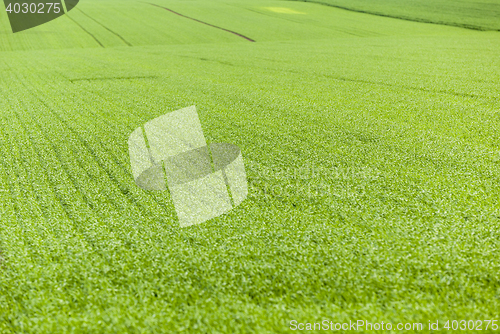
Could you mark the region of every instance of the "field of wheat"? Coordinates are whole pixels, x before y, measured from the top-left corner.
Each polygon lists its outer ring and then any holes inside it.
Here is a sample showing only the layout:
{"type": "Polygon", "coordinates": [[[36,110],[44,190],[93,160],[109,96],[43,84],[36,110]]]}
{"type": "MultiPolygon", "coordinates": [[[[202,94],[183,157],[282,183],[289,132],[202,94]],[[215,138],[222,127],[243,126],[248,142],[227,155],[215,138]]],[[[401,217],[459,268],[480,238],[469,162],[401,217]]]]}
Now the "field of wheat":
{"type": "Polygon", "coordinates": [[[495,0],[477,10],[493,14],[470,19],[470,7],[446,12],[452,0],[441,0],[428,8],[415,1],[416,10],[399,11],[391,0],[378,1],[375,9],[361,0],[351,2],[328,0],[315,2],[254,0],[154,0],[150,2],[85,0],[67,15],[35,28],[13,34],[2,6],[0,21],[0,333],[291,333],[290,322],[351,321],[360,320],[397,323],[500,318],[500,37],[495,0]],[[250,193],[246,201],[226,214],[199,225],[180,228],[169,192],[146,191],[137,187],[132,176],[127,140],[132,131],[153,118],[195,104],[207,141],[232,143],[242,149],[250,193]]]}

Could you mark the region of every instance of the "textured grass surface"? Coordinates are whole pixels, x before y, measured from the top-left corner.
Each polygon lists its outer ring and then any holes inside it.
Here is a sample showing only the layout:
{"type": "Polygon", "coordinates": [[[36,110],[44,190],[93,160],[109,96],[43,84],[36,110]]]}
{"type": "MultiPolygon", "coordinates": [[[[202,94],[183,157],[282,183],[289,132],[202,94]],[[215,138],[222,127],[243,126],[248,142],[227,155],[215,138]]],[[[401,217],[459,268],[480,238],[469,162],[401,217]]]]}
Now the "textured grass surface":
{"type": "Polygon", "coordinates": [[[462,27],[477,30],[489,30],[500,31],[500,2],[497,0],[483,0],[461,1],[439,0],[430,1],[426,0],[385,0],[381,1],[361,0],[290,0],[293,1],[301,1],[322,4],[362,12],[414,21],[441,24],[462,27]]]}
{"type": "Polygon", "coordinates": [[[253,38],[256,43],[153,6],[134,2],[86,1],[71,15],[87,32],[65,17],[25,33],[0,35],[0,311],[0,333],[210,332],[218,333],[289,333],[289,321],[310,322],[328,319],[337,322],[364,319],[374,322],[422,322],[452,319],[500,319],[500,226],[499,73],[500,35],[374,16],[309,3],[266,1],[253,2],[161,1],[154,2],[182,14],[253,38]],[[249,199],[228,214],[198,226],[180,229],[168,194],[142,191],[133,182],[128,160],[127,136],[137,127],[162,114],[196,103],[208,142],[231,142],[243,149],[250,189],[249,199]]]}

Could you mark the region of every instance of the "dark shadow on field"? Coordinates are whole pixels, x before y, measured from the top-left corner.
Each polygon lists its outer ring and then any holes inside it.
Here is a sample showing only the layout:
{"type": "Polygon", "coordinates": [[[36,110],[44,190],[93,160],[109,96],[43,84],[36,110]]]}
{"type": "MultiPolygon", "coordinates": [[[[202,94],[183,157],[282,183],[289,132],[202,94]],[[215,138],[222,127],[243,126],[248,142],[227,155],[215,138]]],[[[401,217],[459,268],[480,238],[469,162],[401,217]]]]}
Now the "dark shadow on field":
{"type": "Polygon", "coordinates": [[[4,0],[5,6],[12,30],[14,33],[26,30],[44,24],[64,15],[75,7],[79,2],[79,0],[66,0],[63,2],[60,0],[49,3],[44,0],[28,0],[22,1],[8,0],[4,0]],[[66,9],[65,12],[64,5],[66,9]]]}

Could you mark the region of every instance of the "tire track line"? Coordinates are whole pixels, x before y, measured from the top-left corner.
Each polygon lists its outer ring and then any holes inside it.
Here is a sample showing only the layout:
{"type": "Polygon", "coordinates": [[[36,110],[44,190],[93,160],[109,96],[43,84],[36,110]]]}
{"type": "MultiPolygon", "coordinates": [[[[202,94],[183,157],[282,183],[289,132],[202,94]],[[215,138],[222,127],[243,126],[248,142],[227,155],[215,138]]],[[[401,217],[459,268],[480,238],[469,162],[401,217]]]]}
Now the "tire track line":
{"type": "MultiPolygon", "coordinates": [[[[40,129],[38,130],[33,129],[32,131],[28,130],[20,114],[16,111],[13,111],[17,119],[27,136],[33,148],[45,146],[43,145],[37,145],[32,133],[34,131],[42,136],[38,137],[43,139],[43,141],[50,145],[51,150],[48,150],[53,156],[70,181],[73,187],[80,195],[92,213],[92,207],[82,190],[80,188],[76,181],[67,168],[63,160],[59,151],[51,140],[47,136],[42,125],[35,119],[32,119],[32,124],[36,124],[36,127],[40,129]]],[[[55,196],[59,201],[63,210],[70,221],[74,221],[75,215],[66,208],[70,206],[64,199],[64,196],[54,189],[56,189],[55,180],[53,176],[50,176],[45,172],[55,196]]],[[[47,159],[43,159],[40,154],[43,151],[47,152],[47,150],[37,150],[36,151],[40,163],[42,161],[47,161],[47,159]]],[[[47,171],[47,168],[41,168],[42,170],[47,171]]],[[[24,84],[26,89],[28,89],[24,84]]]]}
{"type": "MultiPolygon", "coordinates": [[[[132,215],[134,220],[139,219],[143,221],[152,218],[151,213],[156,211],[149,209],[143,205],[130,194],[124,194],[126,199],[133,205],[137,207],[138,211],[129,211],[132,215]]],[[[88,243],[97,251],[96,254],[107,261],[108,265],[112,266],[108,256],[102,251],[105,247],[100,238],[97,242],[98,246],[93,242],[94,238],[88,239],[88,233],[85,233],[85,229],[76,227],[84,236],[88,243]]],[[[60,116],[46,103],[45,103],[41,97],[36,95],[36,92],[31,94],[49,108],[50,113],[59,120],[60,123],[64,125],[71,132],[83,143],[82,140],[77,131],[68,126],[65,120],[60,118],[60,116]]],[[[119,228],[113,228],[109,225],[105,225],[106,229],[116,232],[118,234],[114,237],[125,244],[131,243],[131,239],[124,236],[124,230],[119,228]]],[[[167,214],[163,217],[159,217],[155,215],[154,220],[161,220],[170,225],[172,221],[167,214]]],[[[99,159],[95,158],[96,162],[105,172],[109,172],[106,166],[100,164],[99,159]]],[[[114,178],[116,184],[120,187],[120,182],[114,178]]],[[[93,152],[92,148],[86,147],[89,151],[93,152]]],[[[114,212],[120,213],[120,207],[114,212]]],[[[35,92],[37,87],[37,85],[36,87],[32,87],[35,92]]],[[[52,86],[57,90],[58,86],[52,86]]],[[[168,210],[164,204],[163,205],[167,211],[168,210]]],[[[78,224],[75,220],[74,225],[78,224]]],[[[108,153],[110,151],[104,150],[108,153]]],[[[104,234],[108,236],[108,233],[104,234]]]]}
{"type": "MultiPolygon", "coordinates": [[[[110,123],[107,119],[98,113],[94,112],[90,109],[86,110],[93,116],[85,116],[81,113],[77,115],[85,120],[88,119],[93,120],[97,119],[101,119],[101,122],[105,124],[109,129],[113,129],[115,131],[110,131],[110,133],[118,133],[123,129],[117,129],[117,127],[114,123],[110,123]]],[[[101,147],[108,153],[111,159],[115,163],[118,168],[122,169],[126,176],[130,174],[128,170],[124,167],[129,161],[123,161],[116,156],[116,155],[106,148],[104,144],[107,141],[99,138],[103,144],[101,147]]],[[[96,93],[92,91],[87,91],[94,96],[97,96],[107,102],[108,100],[101,95],[96,93]]],[[[56,72],[64,79],[73,83],[75,80],[72,80],[65,77],[60,73],[56,72]]],[[[53,70],[41,62],[39,62],[38,65],[43,66],[48,70],[53,70]]],[[[55,89],[55,90],[59,91],[61,89],[59,87],[52,85],[55,89]]],[[[127,78],[123,77],[122,79],[136,79],[135,77],[127,78]]],[[[120,139],[120,137],[114,136],[114,139],[120,139]]],[[[77,81],[87,81],[87,79],[82,80],[76,80],[77,81]]],[[[131,133],[135,129],[129,129],[131,133]]],[[[142,78],[151,78],[149,77],[139,77],[142,78]]],[[[70,130],[75,131],[71,127],[70,130]]],[[[101,81],[100,79],[96,81],[101,81]]]]}
{"type": "MultiPolygon", "coordinates": [[[[25,198],[27,193],[31,195],[31,200],[35,200],[37,207],[44,219],[48,221],[55,216],[52,203],[49,203],[48,197],[55,198],[54,192],[49,185],[50,183],[46,173],[37,174],[37,172],[45,170],[42,166],[38,152],[33,144],[30,132],[26,128],[24,123],[22,123],[19,113],[16,111],[16,107],[11,100],[10,94],[4,99],[10,104],[9,109],[13,111],[15,118],[10,120],[16,122],[15,127],[23,131],[16,136],[10,136],[15,139],[16,143],[10,142],[8,147],[18,148],[10,151],[19,153],[18,165],[16,164],[17,169],[21,171],[17,173],[18,178],[20,176],[26,181],[21,184],[23,189],[29,192],[23,191],[25,198]],[[53,193],[54,197],[47,196],[43,191],[44,189],[53,193]],[[29,143],[21,143],[23,137],[27,139],[29,143]],[[27,163],[27,157],[29,160],[32,163],[27,163]]],[[[10,130],[15,125],[11,123],[8,127],[10,130]]],[[[26,203],[31,203],[28,197],[26,203]]]]}
{"type": "MultiPolygon", "coordinates": [[[[104,144],[100,147],[108,154],[110,159],[115,163],[116,167],[122,171],[124,176],[126,179],[130,178],[130,171],[126,167],[129,163],[129,161],[124,161],[118,157],[112,152],[104,144]]],[[[107,119],[98,113],[89,110],[87,111],[93,115],[91,116],[84,116],[81,114],[78,115],[84,119],[101,119],[106,126],[111,129],[115,129],[115,131],[111,131],[111,133],[119,133],[119,131],[114,123],[110,123],[107,119]]],[[[135,199],[132,194],[129,193],[127,188],[126,194],[120,186],[120,190],[124,195],[129,197],[131,202],[132,202],[137,206],[144,212],[148,213],[152,210],[146,208],[135,199]]],[[[157,196],[151,195],[155,202],[167,212],[172,211],[166,206],[164,201],[159,200],[157,196]]],[[[90,94],[99,98],[104,101],[109,102],[109,98],[106,98],[105,94],[100,94],[95,91],[87,90],[90,94]]],[[[64,80],[71,80],[58,73],[64,80]]],[[[40,62],[40,66],[45,66],[48,70],[50,68],[41,63],[40,62]]],[[[130,114],[138,117],[138,119],[142,119],[136,114],[130,113],[130,114]]],[[[129,132],[131,132],[135,129],[130,127],[129,132]]],[[[106,142],[106,140],[101,140],[102,144],[106,142]]],[[[121,138],[115,136],[116,140],[121,138]]],[[[120,185],[123,183],[118,183],[120,185]]]]}
{"type": "MultiPolygon", "coordinates": [[[[104,143],[109,142],[108,138],[99,138],[101,142],[101,147],[108,156],[110,161],[112,161],[117,169],[122,171],[124,180],[127,180],[131,178],[131,173],[126,167],[129,163],[129,161],[123,161],[114,154],[110,149],[106,147],[104,143]]],[[[150,216],[152,211],[151,208],[145,207],[126,187],[126,183],[119,182],[120,176],[118,176],[115,181],[121,193],[134,205],[138,208],[141,214],[141,218],[150,216]]],[[[119,133],[123,129],[117,129],[117,127],[114,123],[110,123],[107,119],[98,113],[88,110],[91,116],[84,116],[81,112],[77,115],[85,120],[89,119],[92,120],[101,119],[104,124],[110,129],[114,129],[114,131],[110,131],[111,134],[119,133]]],[[[161,196],[161,200],[155,193],[150,193],[148,197],[152,200],[167,213],[173,211],[165,203],[165,196],[161,196]]],[[[110,100],[94,91],[89,91],[89,93],[107,102],[110,100]]],[[[50,71],[54,70],[45,64],[39,61],[37,64],[38,65],[37,69],[44,67],[50,71]]],[[[172,223],[168,215],[164,215],[164,221],[167,223],[172,223]]],[[[114,177],[111,173],[105,166],[100,166],[108,175],[112,175],[114,177]]],[[[65,81],[71,80],[60,73],[56,72],[65,81]]],[[[60,91],[60,88],[52,84],[56,91],[60,91]]],[[[77,133],[77,131],[68,126],[68,127],[73,133],[77,133]]],[[[113,136],[117,139],[121,140],[121,137],[113,136]]],[[[131,127],[130,132],[131,132],[135,129],[131,127]]],[[[55,116],[60,118],[57,113],[55,116]]],[[[37,72],[34,69],[33,73],[37,72]]],[[[51,83],[47,83],[49,86],[51,83]]],[[[33,89],[37,89],[34,86],[33,89]]]]}
{"type": "MultiPolygon", "coordinates": [[[[26,131],[21,127],[15,124],[21,133],[17,136],[10,134],[8,137],[12,139],[4,142],[10,148],[9,153],[2,152],[2,156],[8,154],[10,157],[13,174],[10,178],[15,179],[23,195],[23,202],[28,209],[23,210],[29,212],[29,218],[25,213],[25,218],[36,219],[42,217],[45,219],[49,218],[47,207],[42,198],[41,194],[37,191],[35,191],[34,185],[36,181],[33,177],[27,164],[25,157],[30,154],[25,153],[30,150],[31,145],[23,145],[19,137],[26,138],[26,131]]],[[[2,160],[6,163],[5,159],[2,160]]]]}
{"type": "MultiPolygon", "coordinates": [[[[0,151],[2,156],[3,166],[11,166],[10,170],[12,174],[7,177],[11,195],[11,201],[15,196],[16,202],[13,208],[16,210],[18,221],[22,221],[22,211],[28,210],[31,218],[40,218],[41,216],[46,219],[48,218],[46,207],[41,204],[39,193],[35,191],[33,184],[30,180],[32,179],[24,159],[24,153],[27,149],[25,145],[22,145],[19,135],[14,134],[12,128],[11,124],[5,124],[1,132],[2,142],[0,151]],[[30,209],[21,210],[18,205],[22,203],[30,209]],[[10,147],[10,151],[4,153],[4,147],[10,147]],[[20,195],[14,195],[14,188],[20,188],[16,190],[20,195]],[[10,164],[5,157],[9,157],[10,164]],[[21,189],[28,189],[28,191],[21,191],[21,189]],[[12,186],[13,181],[16,187],[12,186]]],[[[15,108],[12,104],[10,94],[3,94],[3,101],[7,101],[7,106],[17,117],[17,112],[15,108]]],[[[6,67],[10,67],[6,62],[6,67]]],[[[20,120],[16,117],[18,121],[20,120]]]]}
{"type": "MultiPolygon", "coordinates": [[[[21,215],[19,207],[20,200],[18,195],[14,188],[13,175],[8,172],[15,173],[12,169],[9,170],[8,168],[2,167],[2,173],[1,171],[2,178],[6,181],[4,184],[8,185],[9,197],[11,206],[17,221],[21,223],[21,215]]],[[[11,141],[6,138],[11,139],[8,135],[4,134],[4,131],[0,131],[0,153],[2,166],[9,166],[5,158],[8,154],[3,149],[6,143],[11,143],[11,141]]]]}
{"type": "MultiPolygon", "coordinates": [[[[131,173],[126,167],[129,163],[129,161],[122,161],[117,157],[108,149],[103,145],[103,149],[108,153],[113,161],[124,174],[127,178],[131,178],[131,173]]],[[[150,193],[151,198],[155,200],[156,204],[157,204],[165,210],[165,212],[170,212],[172,208],[168,208],[165,204],[163,195],[161,201],[155,193],[150,193]]],[[[97,113],[89,111],[95,118],[95,119],[99,118],[110,128],[117,128],[113,123],[110,124],[106,118],[102,116],[97,113]]],[[[99,98],[109,104],[109,100],[105,94],[100,94],[96,91],[87,90],[90,94],[99,98]]],[[[130,114],[137,117],[138,120],[142,121],[141,115],[135,114],[131,112],[130,114]]],[[[129,128],[129,134],[136,129],[134,128],[129,128]]],[[[138,202],[136,205],[143,207],[138,202]]],[[[150,209],[145,211],[150,213],[150,209]]]]}
{"type": "Polygon", "coordinates": [[[333,79],[338,81],[349,82],[361,83],[389,87],[395,87],[409,90],[420,91],[428,93],[432,93],[443,94],[461,97],[472,98],[477,98],[492,99],[486,96],[455,92],[443,90],[430,89],[419,87],[414,87],[403,85],[386,83],[382,82],[374,82],[367,80],[354,79],[342,77],[337,77],[323,74],[322,76],[333,79]]]}
{"type": "Polygon", "coordinates": [[[91,33],[87,30],[81,25],[68,15],[66,15],[67,17],[77,25],[85,32],[91,36],[102,48],[105,48],[105,46],[91,33]]]}
{"type": "MultiPolygon", "coordinates": [[[[76,178],[71,175],[75,173],[73,173],[65,166],[66,164],[62,160],[61,155],[62,154],[58,153],[60,163],[63,168],[66,172],[74,186],[79,192],[82,196],[85,202],[89,208],[91,212],[95,212],[95,206],[92,200],[88,197],[87,192],[83,190],[76,178]]],[[[62,120],[54,114],[54,112],[40,97],[27,87],[25,87],[29,90],[33,97],[37,100],[48,110],[50,114],[54,115],[61,125],[75,135],[71,128],[62,120]]],[[[89,174],[82,161],[76,151],[73,144],[68,146],[68,148],[72,154],[76,159],[75,159],[79,169],[83,171],[88,179],[92,179],[94,177],[89,174]]],[[[50,142],[55,152],[59,151],[50,140],[46,136],[42,126],[36,122],[39,126],[41,131],[46,140],[50,142]]],[[[110,199],[110,201],[116,211],[119,211],[119,208],[114,201],[110,199]]],[[[88,148],[84,142],[83,143],[80,137],[76,139],[84,146],[88,148]]],[[[94,161],[99,165],[100,165],[98,161],[94,161]]],[[[92,153],[92,155],[95,160],[95,157],[92,153]]]]}
{"type": "MultiPolygon", "coordinates": [[[[8,186],[8,191],[9,195],[8,201],[11,205],[12,210],[17,221],[17,222],[21,222],[21,218],[19,206],[19,200],[14,188],[12,176],[9,172],[8,164],[5,158],[7,156],[7,152],[4,152],[5,143],[11,142],[10,137],[5,132],[3,125],[4,117],[0,120],[0,154],[2,165],[0,174],[2,179],[6,179],[4,180],[7,181],[2,183],[8,186]]],[[[5,62],[4,62],[7,67],[9,65],[5,62]]],[[[13,170],[10,172],[14,172],[13,170]]]]}
{"type": "MultiPolygon", "coordinates": [[[[48,185],[54,197],[59,203],[61,211],[66,217],[68,222],[70,222],[74,229],[75,233],[80,233],[85,239],[86,243],[96,249],[95,244],[87,236],[77,222],[74,216],[76,216],[67,208],[71,205],[64,199],[65,196],[56,189],[54,175],[46,170],[48,168],[42,168],[42,164],[41,161],[48,161],[42,158],[41,153],[43,151],[52,153],[51,155],[59,161],[59,164],[73,184],[73,189],[80,193],[78,186],[73,181],[71,176],[59,158],[57,151],[52,142],[48,140],[42,129],[42,131],[30,130],[27,129],[18,112],[14,111],[15,116],[27,137],[37,157],[37,161],[41,170],[42,170],[48,185]],[[39,133],[52,148],[52,150],[37,150],[36,148],[41,146],[36,144],[32,134],[33,131],[39,133]]],[[[35,121],[38,127],[42,127],[39,123],[35,121]]]]}
{"type": "MultiPolygon", "coordinates": [[[[40,147],[45,147],[48,145],[38,145],[34,143],[38,142],[32,135],[33,131],[41,135],[36,137],[45,139],[43,141],[49,144],[52,149],[48,151],[55,159],[68,178],[76,192],[78,192],[82,198],[90,213],[94,213],[93,206],[84,192],[81,188],[76,180],[72,175],[62,158],[60,151],[55,145],[47,136],[43,126],[36,119],[32,118],[30,123],[36,124],[39,129],[38,132],[34,127],[33,130],[28,130],[20,114],[13,107],[14,113],[25,133],[28,134],[27,138],[28,138],[33,148],[40,147]]],[[[71,205],[64,200],[64,196],[59,194],[53,181],[53,177],[45,172],[49,184],[50,184],[54,194],[60,202],[61,206],[69,220],[74,221],[81,217],[74,214],[67,210],[71,205]]],[[[25,84],[23,79],[17,75],[15,76],[18,78],[17,82],[21,84],[30,95],[36,99],[38,99],[36,95],[34,94],[32,89],[25,84]]],[[[41,164],[42,161],[48,161],[40,156],[40,152],[44,151],[44,149],[36,150],[39,160],[41,169],[47,172],[47,168],[43,168],[41,164]]]]}
{"type": "MultiPolygon", "coordinates": [[[[492,100],[495,98],[483,95],[462,93],[458,92],[450,91],[439,89],[431,89],[420,87],[414,87],[406,85],[372,81],[359,79],[355,79],[349,78],[320,73],[313,73],[315,76],[325,78],[332,79],[337,81],[358,83],[369,84],[376,86],[394,87],[409,90],[440,94],[450,95],[459,97],[470,98],[479,98],[488,100],[492,100]]],[[[302,76],[306,73],[297,70],[285,69],[265,69],[268,71],[282,72],[285,71],[291,73],[297,74],[302,76]]],[[[311,76],[311,71],[306,74],[311,76]]]]}
{"type": "MultiPolygon", "coordinates": [[[[71,203],[68,203],[65,199],[65,195],[56,189],[56,181],[62,181],[58,178],[56,178],[51,173],[47,172],[47,168],[42,168],[41,165],[41,161],[48,161],[40,155],[42,151],[50,153],[53,158],[58,161],[59,165],[69,180],[73,188],[81,197],[84,200],[82,204],[87,206],[89,215],[85,215],[84,225],[88,224],[90,219],[91,221],[96,222],[94,212],[82,190],[65,165],[58,150],[52,141],[48,139],[41,124],[35,120],[34,122],[39,129],[39,131],[27,129],[19,114],[15,111],[16,117],[26,133],[28,134],[28,138],[33,148],[36,152],[41,169],[43,170],[49,185],[55,198],[59,201],[60,207],[65,214],[68,220],[74,228],[75,233],[82,235],[87,245],[91,247],[93,251],[97,251],[97,256],[106,259],[98,250],[101,248],[96,245],[93,238],[89,237],[89,233],[81,226],[82,220],[82,214],[75,214],[67,208],[71,207],[71,203]],[[35,147],[43,147],[48,145],[37,145],[35,140],[32,135],[33,131],[41,135],[37,138],[43,138],[42,140],[49,144],[50,148],[48,150],[36,150],[35,147]]],[[[18,82],[22,82],[20,79],[18,82]]],[[[26,89],[27,87],[23,84],[26,89]]]]}
{"type": "MultiPolygon", "coordinates": [[[[87,141],[82,138],[79,133],[68,124],[66,120],[62,119],[50,106],[37,95],[36,98],[47,107],[51,114],[58,119],[61,124],[71,132],[82,145],[90,154],[92,158],[103,172],[105,172],[109,179],[119,192],[123,194],[127,201],[139,210],[135,213],[140,213],[141,219],[150,214],[150,211],[137,201],[124,185],[113,173],[108,167],[106,167],[102,160],[96,152],[87,141]]],[[[101,146],[105,152],[114,163],[118,169],[121,169],[127,178],[130,174],[116,156],[105,147],[101,146]]],[[[96,118],[103,118],[95,113],[91,114],[96,118]]],[[[159,203],[166,211],[170,211],[165,207],[164,203],[159,203]]],[[[117,212],[122,209],[114,204],[117,212]]],[[[73,150],[75,156],[79,156],[74,151],[73,150]]],[[[35,86],[32,90],[36,90],[35,86]]],[[[105,119],[104,123],[108,123],[105,119]]],[[[85,170],[84,166],[81,167],[85,170]]],[[[102,140],[100,141],[104,142],[106,141],[102,140]]]]}
{"type": "Polygon", "coordinates": [[[149,4],[156,7],[164,9],[179,16],[186,18],[205,25],[228,32],[244,39],[251,42],[256,42],[256,41],[246,36],[231,30],[214,25],[185,15],[174,11],[168,8],[157,5],[152,3],[147,3],[149,4]]]}
{"type": "Polygon", "coordinates": [[[89,18],[107,30],[122,40],[127,45],[132,47],[133,45],[126,40],[119,34],[110,29],[103,24],[98,21],[89,15],[84,12],[78,7],[76,7],[76,9],[89,18]]]}
{"type": "MultiPolygon", "coordinates": [[[[93,238],[89,237],[89,233],[82,227],[82,222],[79,218],[84,215],[77,215],[68,209],[71,205],[65,199],[65,195],[56,189],[56,180],[61,181],[60,179],[56,178],[50,173],[46,172],[46,168],[41,168],[41,161],[47,161],[47,159],[43,159],[40,155],[39,150],[36,150],[37,145],[30,131],[28,131],[24,125],[22,125],[24,130],[26,131],[30,142],[34,152],[36,152],[37,159],[41,169],[45,171],[44,174],[47,179],[50,188],[54,197],[59,203],[60,207],[67,218],[67,222],[73,226],[73,230],[68,234],[78,234],[82,236],[86,244],[94,251],[95,251],[101,248],[95,243],[93,238]]],[[[48,142],[52,150],[49,149],[54,157],[58,161],[61,168],[65,173],[69,179],[74,189],[83,197],[85,196],[65,166],[60,158],[60,155],[54,145],[46,136],[42,128],[41,131],[36,131],[45,139],[44,142],[48,142]]],[[[85,224],[89,223],[89,220],[95,220],[92,216],[85,215],[86,220],[85,224]]],[[[106,258],[98,252],[96,255],[104,259],[106,258]]],[[[15,115],[21,123],[20,115],[15,115]]],[[[39,128],[41,125],[36,122],[39,128]]],[[[94,211],[90,210],[88,211],[91,213],[94,211]]]]}

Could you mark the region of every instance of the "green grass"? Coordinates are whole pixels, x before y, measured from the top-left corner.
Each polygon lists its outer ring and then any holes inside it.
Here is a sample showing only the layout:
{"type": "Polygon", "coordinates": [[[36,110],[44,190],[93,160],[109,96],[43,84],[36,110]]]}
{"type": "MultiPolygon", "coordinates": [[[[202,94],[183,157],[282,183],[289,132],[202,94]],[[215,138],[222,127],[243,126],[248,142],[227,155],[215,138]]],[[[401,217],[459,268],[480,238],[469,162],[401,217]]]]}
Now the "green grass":
{"type": "Polygon", "coordinates": [[[10,34],[4,13],[0,18],[0,333],[290,333],[290,320],[303,322],[364,320],[397,323],[500,318],[500,59],[500,33],[399,20],[309,3],[277,1],[189,1],[157,0],[153,2],[182,14],[255,39],[255,44],[235,35],[141,2],[86,0],[67,16],[26,32],[10,34]],[[143,191],[134,184],[129,164],[127,138],[133,130],[159,115],[196,104],[207,141],[236,143],[243,151],[249,184],[249,199],[229,213],[198,226],[180,228],[168,193],[143,191]],[[303,14],[282,13],[268,8],[286,8],[303,14]]]}
{"type": "Polygon", "coordinates": [[[500,31],[500,2],[497,0],[480,0],[462,1],[440,0],[385,0],[381,1],[361,0],[289,0],[292,1],[301,1],[322,4],[359,12],[369,13],[389,17],[400,18],[406,20],[455,26],[478,30],[489,30],[500,31]]]}

